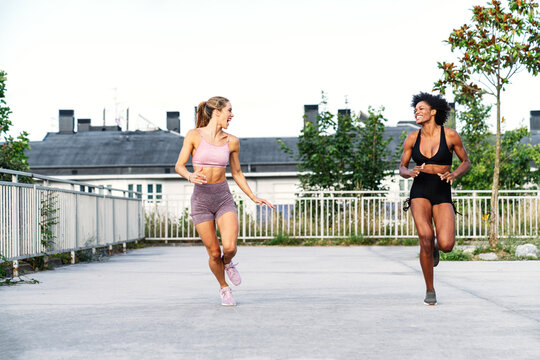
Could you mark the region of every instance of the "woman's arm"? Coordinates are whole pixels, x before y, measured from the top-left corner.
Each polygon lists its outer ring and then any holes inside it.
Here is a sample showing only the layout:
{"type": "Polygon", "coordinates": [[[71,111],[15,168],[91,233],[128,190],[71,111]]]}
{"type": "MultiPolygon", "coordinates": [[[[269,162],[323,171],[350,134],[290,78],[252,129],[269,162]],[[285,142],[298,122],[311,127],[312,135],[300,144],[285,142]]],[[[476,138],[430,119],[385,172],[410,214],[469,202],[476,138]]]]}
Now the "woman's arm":
{"type": "Polygon", "coordinates": [[[465,174],[470,168],[470,161],[467,154],[466,150],[463,145],[462,141],[458,133],[454,130],[446,128],[448,132],[450,143],[454,151],[462,163],[452,172],[439,173],[441,180],[445,180],[451,184],[457,178],[465,174]]]}
{"type": "Polygon", "coordinates": [[[416,138],[415,134],[418,134],[418,130],[409,134],[406,139],[404,143],[404,150],[402,154],[400,163],[399,172],[400,176],[404,178],[413,178],[417,176],[424,167],[425,163],[420,166],[415,166],[412,170],[408,168],[409,163],[412,156],[412,151],[416,138]]]}
{"type": "Polygon", "coordinates": [[[250,188],[241,170],[241,166],[239,160],[240,144],[238,138],[230,135],[230,158],[229,163],[231,171],[232,176],[235,181],[240,188],[251,200],[260,205],[265,204],[274,210],[274,207],[271,203],[264,199],[257,197],[250,188]]]}
{"type": "Polygon", "coordinates": [[[202,174],[202,169],[191,173],[186,169],[186,164],[194,148],[194,142],[197,135],[194,130],[190,130],[186,136],[184,140],[182,148],[175,166],[175,170],[177,173],[191,182],[201,184],[206,183],[206,176],[202,174]]]}

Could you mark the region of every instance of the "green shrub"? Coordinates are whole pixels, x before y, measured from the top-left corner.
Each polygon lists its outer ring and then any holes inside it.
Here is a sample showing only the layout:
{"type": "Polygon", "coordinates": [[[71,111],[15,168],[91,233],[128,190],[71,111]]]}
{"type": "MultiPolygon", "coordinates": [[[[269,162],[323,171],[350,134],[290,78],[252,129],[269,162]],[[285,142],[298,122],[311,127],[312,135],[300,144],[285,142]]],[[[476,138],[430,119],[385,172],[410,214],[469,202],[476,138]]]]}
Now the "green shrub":
{"type": "Polygon", "coordinates": [[[364,238],[364,237],[360,235],[354,236],[356,235],[353,235],[348,238],[344,240],[344,244],[347,245],[371,245],[376,244],[377,240],[373,238],[364,238]]]}
{"type": "Polygon", "coordinates": [[[272,239],[268,240],[263,243],[264,245],[273,246],[293,246],[300,245],[304,242],[300,239],[297,239],[291,238],[287,235],[283,234],[278,234],[272,239]]]}
{"type": "Polygon", "coordinates": [[[440,254],[440,260],[445,261],[468,261],[472,260],[472,256],[469,254],[464,252],[462,249],[455,248],[450,252],[446,253],[442,252],[440,254]]]}
{"type": "Polygon", "coordinates": [[[394,245],[401,246],[413,246],[418,245],[418,239],[416,238],[401,238],[394,241],[394,245]]]}
{"type": "Polygon", "coordinates": [[[489,246],[479,246],[474,249],[473,255],[479,255],[479,254],[492,252],[492,251],[489,246]]]}

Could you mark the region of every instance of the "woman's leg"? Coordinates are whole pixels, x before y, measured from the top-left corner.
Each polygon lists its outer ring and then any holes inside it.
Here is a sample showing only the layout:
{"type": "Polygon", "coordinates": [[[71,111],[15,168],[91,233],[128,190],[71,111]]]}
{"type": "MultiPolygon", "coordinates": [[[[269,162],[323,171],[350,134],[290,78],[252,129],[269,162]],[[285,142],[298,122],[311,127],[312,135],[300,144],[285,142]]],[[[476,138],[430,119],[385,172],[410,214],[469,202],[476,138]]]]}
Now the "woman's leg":
{"type": "Polygon", "coordinates": [[[236,286],[241,285],[241,277],[232,260],[236,253],[237,249],[238,223],[236,212],[232,211],[228,211],[219,217],[217,221],[220,231],[223,249],[223,261],[227,275],[231,283],[236,286]]]}
{"type": "Polygon", "coordinates": [[[455,215],[453,205],[450,203],[442,203],[433,206],[432,211],[436,230],[438,246],[439,250],[445,252],[449,252],[453,249],[455,242],[455,215]]]}
{"type": "Polygon", "coordinates": [[[237,249],[237,245],[238,229],[239,229],[237,216],[235,212],[230,211],[220,216],[217,220],[218,227],[220,231],[222,244],[223,248],[223,264],[229,264],[234,256],[236,255],[237,249]]]}
{"type": "Polygon", "coordinates": [[[426,290],[434,290],[433,281],[433,259],[434,233],[432,223],[432,206],[429,200],[424,198],[415,198],[411,200],[411,210],[419,238],[420,250],[420,262],[426,285],[426,290]]]}
{"type": "Polygon", "coordinates": [[[215,223],[212,219],[212,221],[207,221],[196,225],[196,229],[204,244],[209,255],[209,265],[211,270],[215,276],[219,283],[221,288],[227,287],[228,285],[225,279],[224,270],[224,265],[221,258],[221,251],[218,239],[216,234],[215,227],[215,223]]]}

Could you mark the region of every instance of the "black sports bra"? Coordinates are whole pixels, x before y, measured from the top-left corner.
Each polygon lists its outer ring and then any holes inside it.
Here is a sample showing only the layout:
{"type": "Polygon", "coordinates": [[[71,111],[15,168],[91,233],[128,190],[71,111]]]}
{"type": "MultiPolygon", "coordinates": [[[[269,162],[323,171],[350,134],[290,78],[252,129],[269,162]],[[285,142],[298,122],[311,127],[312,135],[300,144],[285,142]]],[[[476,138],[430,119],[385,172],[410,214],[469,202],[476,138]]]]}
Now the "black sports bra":
{"type": "Polygon", "coordinates": [[[448,165],[452,165],[452,153],[448,148],[446,141],[444,130],[444,126],[441,125],[441,132],[439,147],[438,151],[430,158],[428,158],[421,153],[420,149],[421,129],[419,130],[417,138],[412,151],[412,158],[417,165],[425,164],[448,165]]]}

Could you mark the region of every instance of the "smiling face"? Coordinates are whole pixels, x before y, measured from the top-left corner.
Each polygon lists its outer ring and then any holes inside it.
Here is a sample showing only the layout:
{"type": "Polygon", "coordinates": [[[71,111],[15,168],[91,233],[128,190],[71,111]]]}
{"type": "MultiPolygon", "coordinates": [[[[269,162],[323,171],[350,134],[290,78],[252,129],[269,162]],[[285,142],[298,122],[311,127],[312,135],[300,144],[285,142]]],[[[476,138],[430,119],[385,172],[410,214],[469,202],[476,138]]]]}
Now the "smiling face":
{"type": "Polygon", "coordinates": [[[438,112],[436,110],[431,108],[431,107],[428,103],[424,101],[420,101],[416,106],[414,112],[414,116],[417,124],[422,124],[428,122],[433,119],[434,122],[436,112],[438,112]]]}
{"type": "Polygon", "coordinates": [[[232,107],[229,101],[221,110],[215,110],[214,112],[217,116],[218,125],[225,129],[227,129],[230,122],[234,115],[232,112],[232,107]]]}

